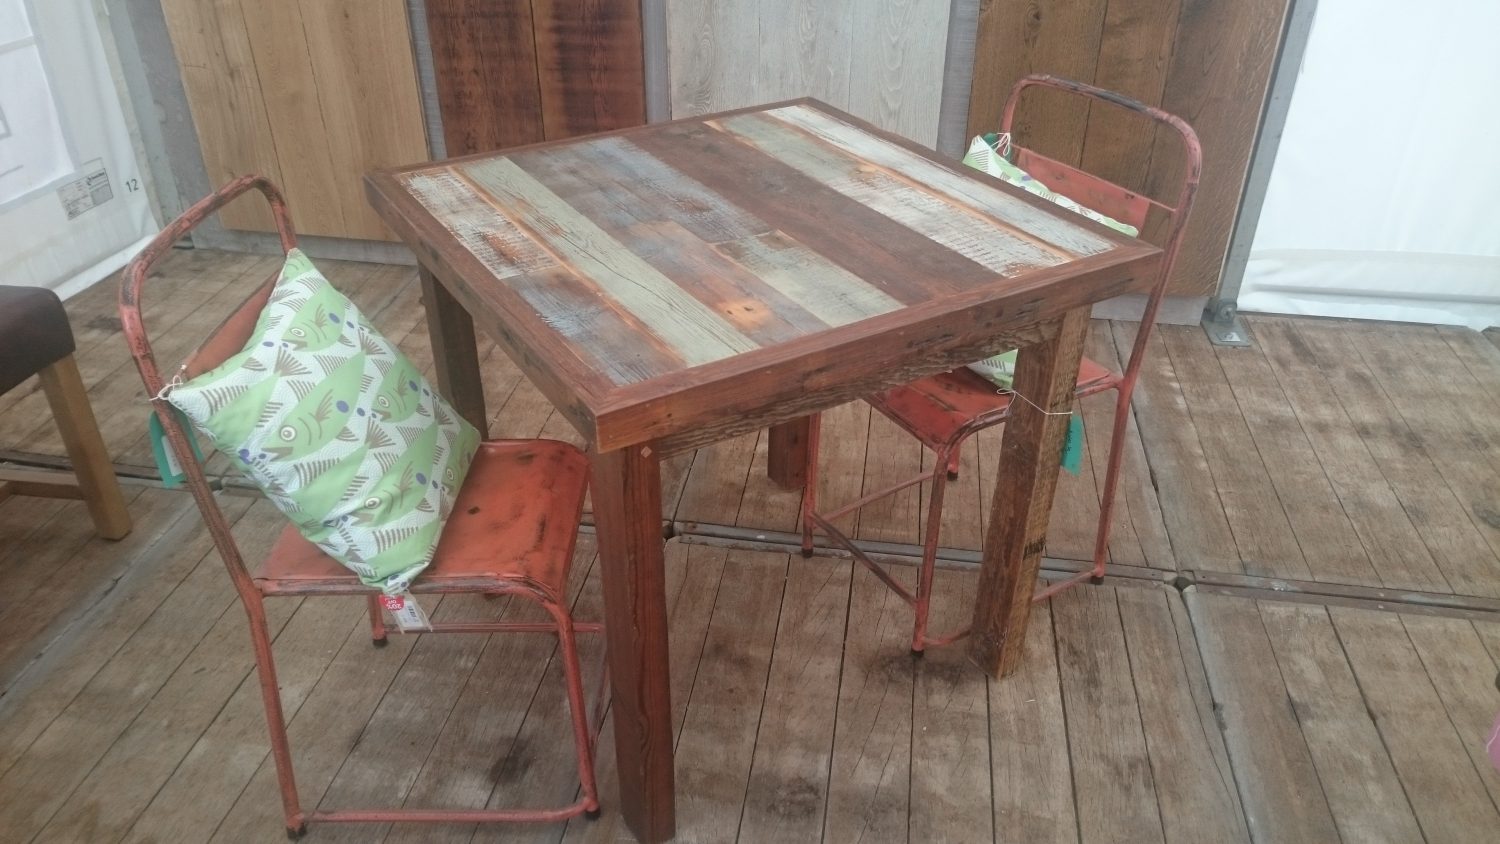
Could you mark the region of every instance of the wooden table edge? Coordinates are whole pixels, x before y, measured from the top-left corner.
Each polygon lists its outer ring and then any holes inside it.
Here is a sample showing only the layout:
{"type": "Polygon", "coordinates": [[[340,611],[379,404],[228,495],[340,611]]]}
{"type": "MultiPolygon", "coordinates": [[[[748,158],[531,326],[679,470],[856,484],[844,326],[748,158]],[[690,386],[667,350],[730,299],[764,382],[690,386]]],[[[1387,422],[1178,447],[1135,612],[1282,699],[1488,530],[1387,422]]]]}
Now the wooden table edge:
{"type": "Polygon", "coordinates": [[[473,263],[470,271],[457,267],[424,236],[407,211],[416,210],[426,213],[412,195],[401,188],[391,171],[381,171],[365,175],[366,194],[373,208],[415,255],[420,268],[433,276],[550,401],[561,411],[585,439],[592,441],[596,427],[594,410],[615,387],[570,349],[555,340],[555,334],[541,322],[522,298],[503,284],[495,283],[496,295],[491,302],[481,302],[472,288],[484,282],[481,276],[490,272],[467,250],[457,256],[462,263],[473,263]],[[533,351],[537,348],[557,348],[565,353],[544,358],[533,351]]]}
{"type": "MultiPolygon", "coordinates": [[[[918,376],[854,381],[860,385],[849,397],[891,387],[1002,351],[1028,344],[1024,331],[1076,307],[1086,307],[1115,296],[1147,290],[1153,269],[1163,250],[1135,240],[1120,248],[1055,267],[1039,270],[1020,278],[1014,289],[999,295],[977,291],[934,300],[764,349],[756,350],[630,385],[619,386],[602,393],[594,411],[595,433],[601,450],[649,442],[661,442],[669,454],[680,450],[672,441],[704,423],[712,411],[695,409],[709,405],[695,401],[814,354],[855,356],[874,339],[910,333],[914,326],[991,314],[1001,323],[992,329],[953,334],[923,349],[922,356],[935,356],[950,350],[958,359],[937,359],[918,376]],[[1083,282],[1113,273],[1122,274],[1119,280],[1100,282],[1082,300],[1055,305],[1031,296],[1062,275],[1083,282]],[[658,410],[671,403],[670,426],[648,422],[664,416],[658,410]],[[978,343],[971,359],[961,359],[968,348],[978,343]]],[[[815,406],[793,412],[763,416],[769,422],[785,421],[826,407],[815,406]]],[[[876,372],[896,362],[880,358],[861,359],[862,371],[876,372]]]]}

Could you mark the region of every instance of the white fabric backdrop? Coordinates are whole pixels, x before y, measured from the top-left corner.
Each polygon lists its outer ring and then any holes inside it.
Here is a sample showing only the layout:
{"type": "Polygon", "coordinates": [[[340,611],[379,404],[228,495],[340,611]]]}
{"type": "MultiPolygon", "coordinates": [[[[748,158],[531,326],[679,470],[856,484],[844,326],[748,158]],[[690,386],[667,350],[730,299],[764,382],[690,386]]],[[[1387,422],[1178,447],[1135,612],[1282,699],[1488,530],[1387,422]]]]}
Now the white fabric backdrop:
{"type": "Polygon", "coordinates": [[[1318,0],[1301,72],[1298,77],[1239,299],[1241,310],[1468,325],[1479,328],[1500,324],[1500,113],[1493,105],[1500,86],[1500,54],[1493,39],[1500,30],[1500,3],[1493,0],[1440,0],[1414,5],[1406,0],[1318,0]]]}
{"type": "Polygon", "coordinates": [[[91,2],[84,0],[0,0],[0,284],[45,286],[66,297],[89,286],[120,267],[158,228],[151,210],[91,2]]]}

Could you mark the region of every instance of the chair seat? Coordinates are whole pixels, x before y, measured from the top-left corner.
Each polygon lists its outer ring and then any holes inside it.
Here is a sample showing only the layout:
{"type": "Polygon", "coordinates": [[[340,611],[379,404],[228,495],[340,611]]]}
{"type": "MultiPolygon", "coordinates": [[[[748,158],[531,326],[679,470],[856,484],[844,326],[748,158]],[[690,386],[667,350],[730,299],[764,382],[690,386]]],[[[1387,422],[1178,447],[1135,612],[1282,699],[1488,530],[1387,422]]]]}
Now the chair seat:
{"type": "MultiPolygon", "coordinates": [[[[1001,393],[993,383],[967,368],[960,368],[870,396],[866,400],[876,409],[934,450],[957,443],[975,430],[1000,422],[1008,416],[1012,397],[1010,393],[1001,393]]],[[[1082,359],[1077,384],[1078,392],[1094,392],[1112,386],[1119,378],[1107,368],[1087,358],[1082,359]]]]}
{"type": "MultiPolygon", "coordinates": [[[[482,590],[518,584],[538,590],[556,601],[563,598],[588,480],[588,462],[584,453],[569,444],[548,440],[482,441],[444,529],[432,563],[411,584],[412,593],[482,590]]],[[[281,534],[264,563],[252,576],[263,595],[374,594],[359,578],[289,526],[281,534]]]]}
{"type": "Polygon", "coordinates": [[[65,310],[58,296],[50,290],[36,287],[0,286],[0,393],[4,393],[50,365],[73,353],[74,341],[65,310]]]}

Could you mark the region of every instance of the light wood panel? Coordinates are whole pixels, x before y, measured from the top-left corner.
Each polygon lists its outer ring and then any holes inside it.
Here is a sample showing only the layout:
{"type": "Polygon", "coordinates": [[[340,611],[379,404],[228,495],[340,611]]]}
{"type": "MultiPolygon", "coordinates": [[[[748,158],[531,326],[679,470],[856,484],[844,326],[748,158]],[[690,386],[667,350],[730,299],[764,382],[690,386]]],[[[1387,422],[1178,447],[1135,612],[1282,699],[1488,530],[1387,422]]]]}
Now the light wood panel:
{"type": "MultiPolygon", "coordinates": [[[[162,0],[165,17],[182,73],[209,180],[217,185],[251,171],[271,176],[286,194],[301,233],[363,239],[392,239],[365,200],[361,179],[367,171],[428,158],[405,6],[401,0],[303,0],[280,2],[162,0]]],[[[220,216],[226,228],[273,231],[268,213],[252,199],[234,202],[220,216]]]]}
{"type": "MultiPolygon", "coordinates": [[[[996,0],[981,7],[969,112],[969,135],[996,130],[1012,84],[1028,73],[1048,73],[1097,85],[1163,108],[1189,121],[1203,142],[1204,165],[1201,186],[1169,292],[1179,295],[1201,295],[1216,289],[1234,223],[1289,1],[1283,0],[996,0]]],[[[1173,132],[1155,132],[1149,125],[1114,108],[1088,105],[1051,92],[1030,96],[1018,111],[1014,128],[1021,143],[1155,197],[1174,193],[1182,167],[1180,143],[1173,132]]]]}
{"type": "MultiPolygon", "coordinates": [[[[162,8],[175,51],[210,182],[218,186],[245,172],[262,173],[281,185],[283,179],[246,29],[237,3],[203,3],[192,0],[163,0],[162,8]]],[[[257,196],[246,196],[230,204],[220,212],[221,223],[230,228],[270,231],[275,229],[269,210],[257,196]]]]}
{"type": "Polygon", "coordinates": [[[815,97],[930,147],[936,142],[950,6],[948,0],[776,0],[762,3],[751,0],[675,0],[667,5],[668,55],[672,116],[681,117],[807,96],[815,97]]]}

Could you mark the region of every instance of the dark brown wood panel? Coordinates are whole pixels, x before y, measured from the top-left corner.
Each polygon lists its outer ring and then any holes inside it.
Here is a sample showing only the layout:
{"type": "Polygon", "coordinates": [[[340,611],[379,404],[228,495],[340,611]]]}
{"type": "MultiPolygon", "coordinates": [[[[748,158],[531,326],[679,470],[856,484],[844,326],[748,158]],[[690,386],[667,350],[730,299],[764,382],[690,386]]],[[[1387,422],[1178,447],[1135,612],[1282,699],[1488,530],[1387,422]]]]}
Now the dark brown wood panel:
{"type": "MultiPolygon", "coordinates": [[[[1111,0],[1108,5],[1095,73],[1095,80],[1107,80],[1110,89],[1147,103],[1160,103],[1177,28],[1180,0],[1111,0]]],[[[1116,107],[1096,104],[1090,108],[1081,162],[1083,169],[1136,191],[1146,190],[1147,172],[1141,164],[1150,160],[1155,134],[1144,130],[1140,118],[1116,107]]]]}
{"type": "MultiPolygon", "coordinates": [[[[1100,55],[1107,0],[996,0],[980,8],[969,116],[969,135],[997,130],[1009,92],[1017,80],[1032,73],[1047,73],[1084,82],[1094,81],[1100,55]]],[[[1084,145],[1089,109],[1084,100],[1046,91],[1023,102],[1014,121],[1014,132],[1037,150],[1067,164],[1078,166],[1084,145]]]]}
{"type": "Polygon", "coordinates": [[[490,0],[430,0],[426,4],[439,103],[447,152],[452,157],[643,124],[645,120],[644,65],[639,2],[628,0],[531,0],[527,2],[494,2],[490,0]]]}
{"type": "MultiPolygon", "coordinates": [[[[1170,289],[1179,294],[1209,293],[1217,288],[1238,208],[1289,4],[1288,0],[1183,0],[1172,57],[1160,106],[1186,120],[1196,131],[1203,146],[1203,177],[1170,289]]],[[[1183,158],[1179,144],[1165,132],[1158,132],[1147,189],[1153,195],[1179,182],[1183,158]]]]}
{"type": "MultiPolygon", "coordinates": [[[[1289,0],[1055,0],[995,0],[981,9],[968,123],[969,135],[996,130],[1011,86],[1027,73],[1048,73],[1115,90],[1183,117],[1200,134],[1205,166],[1197,201],[1168,293],[1197,296],[1215,290],[1234,224],[1289,0]]],[[[1015,131],[1020,142],[1132,188],[1158,197],[1178,184],[1182,163],[1180,141],[1169,132],[1160,132],[1112,108],[1087,107],[1047,92],[1028,98],[1017,112],[1015,131]]]]}
{"type": "Polygon", "coordinates": [[[544,139],[531,3],[493,2],[489,0],[428,0],[426,8],[439,104],[447,153],[455,156],[535,142],[544,139]]]}
{"type": "Polygon", "coordinates": [[[533,0],[531,8],[535,29],[536,73],[540,88],[543,136],[551,140],[645,124],[644,65],[640,0],[533,0]]]}

